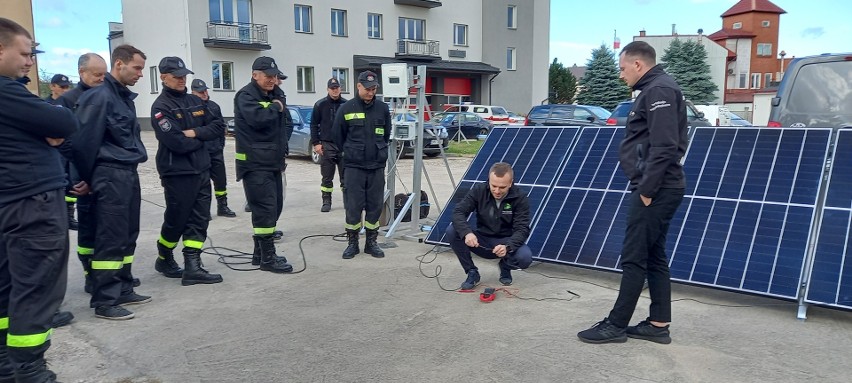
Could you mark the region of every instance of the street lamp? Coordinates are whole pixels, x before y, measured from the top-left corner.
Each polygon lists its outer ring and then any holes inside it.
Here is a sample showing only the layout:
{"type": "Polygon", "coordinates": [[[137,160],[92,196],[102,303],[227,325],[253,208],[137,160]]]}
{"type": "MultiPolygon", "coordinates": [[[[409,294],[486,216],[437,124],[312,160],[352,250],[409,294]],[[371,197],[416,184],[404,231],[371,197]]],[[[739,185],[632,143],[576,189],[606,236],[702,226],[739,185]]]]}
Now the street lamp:
{"type": "MultiPolygon", "coordinates": [[[[780,61],[780,71],[781,77],[783,77],[784,71],[784,59],[786,55],[786,53],[783,49],[780,53],[779,51],[780,61]]],[[[780,82],[780,77],[779,80],[780,82]]]]}

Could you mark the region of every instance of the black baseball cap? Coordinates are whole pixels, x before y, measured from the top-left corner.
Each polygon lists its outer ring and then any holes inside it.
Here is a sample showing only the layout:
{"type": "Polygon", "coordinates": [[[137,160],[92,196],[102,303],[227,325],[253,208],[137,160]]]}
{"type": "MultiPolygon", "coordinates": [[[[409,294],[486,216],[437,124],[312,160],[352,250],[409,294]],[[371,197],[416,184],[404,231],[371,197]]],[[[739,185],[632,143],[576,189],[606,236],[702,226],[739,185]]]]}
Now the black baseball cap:
{"type": "Polygon", "coordinates": [[[263,72],[268,75],[274,75],[279,76],[284,74],[279,69],[273,58],[264,56],[256,58],[252,66],[252,70],[258,70],[263,72]]]}
{"type": "Polygon", "coordinates": [[[59,85],[60,87],[64,87],[72,85],[71,84],[71,83],[68,78],[68,77],[62,74],[55,74],[52,78],[50,83],[53,84],[59,85]]]}
{"type": "Polygon", "coordinates": [[[280,80],[285,80],[289,77],[283,73],[280,73],[277,75],[280,80]]]}
{"type": "Polygon", "coordinates": [[[374,72],[367,70],[359,74],[358,81],[366,88],[378,87],[378,76],[374,72]]]}
{"type": "Polygon", "coordinates": [[[340,86],[340,85],[339,81],[335,78],[330,78],[332,79],[329,79],[327,84],[327,88],[331,89],[332,88],[339,88],[340,86]]]}
{"type": "Polygon", "coordinates": [[[203,80],[199,79],[194,79],[191,83],[191,90],[197,92],[202,92],[208,89],[205,82],[203,80]]]}
{"type": "Polygon", "coordinates": [[[160,62],[158,67],[161,74],[171,74],[177,77],[183,77],[189,74],[195,74],[187,68],[183,60],[178,57],[169,56],[163,58],[160,62]]]}

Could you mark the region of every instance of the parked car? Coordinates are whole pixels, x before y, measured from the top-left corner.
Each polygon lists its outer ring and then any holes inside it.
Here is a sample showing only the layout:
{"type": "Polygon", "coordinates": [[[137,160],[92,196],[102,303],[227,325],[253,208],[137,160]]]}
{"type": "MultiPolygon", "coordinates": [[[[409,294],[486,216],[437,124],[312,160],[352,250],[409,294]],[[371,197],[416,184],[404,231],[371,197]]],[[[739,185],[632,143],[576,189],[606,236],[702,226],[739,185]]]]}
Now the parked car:
{"type": "Polygon", "coordinates": [[[443,116],[439,123],[446,128],[448,134],[451,139],[456,139],[456,135],[460,130],[466,139],[474,139],[479,135],[487,135],[493,127],[494,124],[478,115],[468,112],[446,112],[443,116]]]}
{"type": "Polygon", "coordinates": [[[548,126],[573,126],[596,125],[605,125],[611,113],[602,107],[585,105],[561,104],[536,105],[530,110],[524,123],[527,126],[543,125],[548,126]]]}
{"type": "MultiPolygon", "coordinates": [[[[293,132],[288,142],[289,148],[289,156],[310,156],[313,162],[319,164],[322,158],[319,154],[314,152],[311,144],[310,146],[310,124],[312,109],[310,106],[288,106],[287,107],[293,121],[294,127],[293,132]]],[[[228,135],[234,135],[235,131],[235,121],[233,118],[226,121],[228,135]]]]}
{"type": "Polygon", "coordinates": [[[508,122],[511,124],[523,124],[525,120],[525,117],[511,111],[506,111],[509,116],[508,122]]]}
{"type": "MultiPolygon", "coordinates": [[[[629,100],[619,103],[613,111],[611,116],[606,120],[606,125],[619,126],[626,126],[628,116],[633,106],[633,100],[629,100]]],[[[712,126],[712,124],[705,119],[703,113],[697,110],[691,102],[687,101],[686,106],[687,119],[689,126],[712,126]]]]}
{"type": "Polygon", "coordinates": [[[487,120],[495,125],[504,125],[509,124],[509,116],[505,108],[499,106],[479,105],[450,105],[444,109],[444,112],[469,112],[474,113],[487,120]]]}
{"type": "Polygon", "coordinates": [[[730,122],[730,126],[753,126],[753,124],[739,116],[734,113],[729,112],[730,122]]]}
{"type": "MultiPolygon", "coordinates": [[[[429,157],[435,157],[441,154],[441,147],[445,153],[449,147],[449,136],[446,128],[440,125],[436,125],[431,122],[424,122],[423,149],[423,153],[429,157]]],[[[393,119],[394,130],[401,126],[407,126],[412,132],[416,125],[417,117],[413,111],[394,114],[393,119]]],[[[403,141],[403,154],[413,154],[414,150],[412,143],[415,141],[403,141]]]]}
{"type": "Polygon", "coordinates": [[[768,127],[852,127],[852,56],[852,52],[843,54],[826,54],[793,59],[787,67],[775,98],[772,98],[768,127]]]}

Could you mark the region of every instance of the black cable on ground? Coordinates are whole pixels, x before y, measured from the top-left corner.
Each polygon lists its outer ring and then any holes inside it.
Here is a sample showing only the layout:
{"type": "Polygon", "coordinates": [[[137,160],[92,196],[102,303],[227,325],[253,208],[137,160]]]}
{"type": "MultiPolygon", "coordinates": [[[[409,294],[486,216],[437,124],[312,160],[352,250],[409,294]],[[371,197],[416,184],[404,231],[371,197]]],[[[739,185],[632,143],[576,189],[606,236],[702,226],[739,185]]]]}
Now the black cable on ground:
{"type": "MultiPolygon", "coordinates": [[[[204,253],[218,256],[217,261],[232,270],[239,271],[250,271],[259,270],[259,267],[251,266],[251,259],[254,253],[249,253],[226,247],[222,247],[214,246],[212,238],[209,235],[207,239],[212,245],[201,250],[204,253]],[[221,253],[222,249],[229,253],[221,253]],[[243,265],[249,265],[249,267],[243,267],[243,265]]],[[[342,235],[345,239],[345,233],[342,234],[327,234],[309,235],[301,238],[298,245],[303,266],[300,270],[296,270],[286,274],[297,274],[303,272],[307,269],[307,265],[305,253],[302,244],[307,239],[322,237],[330,237],[337,242],[342,235]]]]}

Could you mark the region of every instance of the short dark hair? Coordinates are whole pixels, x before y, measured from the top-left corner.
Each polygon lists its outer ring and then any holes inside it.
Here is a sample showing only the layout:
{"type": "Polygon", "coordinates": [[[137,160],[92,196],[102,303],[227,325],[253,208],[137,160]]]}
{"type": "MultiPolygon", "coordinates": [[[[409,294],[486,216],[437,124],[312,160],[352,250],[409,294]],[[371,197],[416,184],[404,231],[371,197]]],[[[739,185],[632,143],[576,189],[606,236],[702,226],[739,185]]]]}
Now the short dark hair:
{"type": "Polygon", "coordinates": [[[12,20],[5,18],[0,17],[0,44],[5,46],[11,44],[13,40],[16,36],[24,36],[31,40],[32,40],[31,34],[24,28],[19,24],[12,20]]]}
{"type": "Polygon", "coordinates": [[[117,61],[121,60],[120,61],[126,64],[132,60],[134,55],[139,54],[143,59],[147,59],[144,53],[140,50],[136,48],[131,45],[124,44],[117,47],[112,51],[111,59],[113,64],[117,61]]]}
{"type": "Polygon", "coordinates": [[[510,178],[513,178],[513,170],[510,164],[503,162],[499,162],[492,165],[490,169],[489,173],[492,173],[498,177],[503,177],[507,174],[509,174],[510,178]]]}
{"type": "Polygon", "coordinates": [[[621,52],[624,56],[628,56],[639,59],[647,64],[652,65],[650,66],[656,65],[656,53],[653,47],[645,41],[633,41],[624,47],[621,52]]]}

